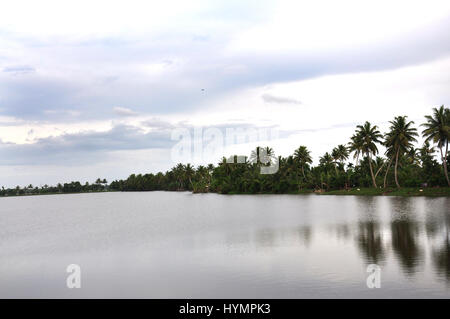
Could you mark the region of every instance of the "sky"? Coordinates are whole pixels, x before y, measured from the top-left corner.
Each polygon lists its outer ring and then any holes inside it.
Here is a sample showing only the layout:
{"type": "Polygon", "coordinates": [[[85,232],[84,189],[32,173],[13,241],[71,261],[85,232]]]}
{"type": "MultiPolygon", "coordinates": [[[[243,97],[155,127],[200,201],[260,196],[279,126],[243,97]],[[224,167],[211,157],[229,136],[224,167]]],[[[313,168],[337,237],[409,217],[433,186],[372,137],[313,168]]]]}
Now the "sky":
{"type": "MultiPolygon", "coordinates": [[[[271,145],[277,155],[288,156],[300,145],[309,146],[316,164],[319,157],[337,145],[347,143],[356,126],[368,120],[385,132],[394,116],[405,115],[418,126],[433,107],[450,104],[450,1],[323,1],[171,1],[53,1],[49,0],[29,1],[16,0],[3,4],[0,13],[0,186],[41,185],[75,180],[93,182],[98,177],[112,181],[132,174],[165,171],[177,164],[172,151],[178,142],[173,133],[181,129],[195,137],[193,132],[219,130],[225,136],[226,129],[261,130],[278,130],[278,137],[229,145],[220,150],[226,156],[233,154],[248,155],[255,145],[271,145]]],[[[221,155],[217,152],[190,158],[196,165],[220,161],[221,155]]],[[[208,144],[203,134],[201,148],[208,144]]]]}

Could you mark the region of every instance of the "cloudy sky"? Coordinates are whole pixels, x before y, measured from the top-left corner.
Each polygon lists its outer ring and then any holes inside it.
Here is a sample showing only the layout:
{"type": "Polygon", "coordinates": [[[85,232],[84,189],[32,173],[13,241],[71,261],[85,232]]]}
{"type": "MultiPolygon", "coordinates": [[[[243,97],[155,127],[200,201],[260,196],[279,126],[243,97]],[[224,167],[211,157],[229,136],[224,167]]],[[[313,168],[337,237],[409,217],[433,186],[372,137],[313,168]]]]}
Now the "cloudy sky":
{"type": "MultiPolygon", "coordinates": [[[[124,178],[133,173],[165,171],[174,165],[171,150],[176,142],[171,138],[174,130],[183,128],[193,132],[195,128],[276,128],[282,132],[278,139],[259,143],[272,145],[278,155],[287,155],[300,145],[308,145],[315,159],[338,144],[347,143],[356,125],[368,120],[385,130],[393,116],[406,115],[419,124],[432,107],[450,104],[450,1],[321,1],[171,1],[49,1],[15,1],[3,4],[0,13],[0,185],[10,186],[30,184],[39,185],[73,180],[92,181],[99,177],[124,178]]],[[[247,154],[250,146],[242,144],[223,152],[247,154]]],[[[199,161],[218,161],[203,158],[199,161]]]]}

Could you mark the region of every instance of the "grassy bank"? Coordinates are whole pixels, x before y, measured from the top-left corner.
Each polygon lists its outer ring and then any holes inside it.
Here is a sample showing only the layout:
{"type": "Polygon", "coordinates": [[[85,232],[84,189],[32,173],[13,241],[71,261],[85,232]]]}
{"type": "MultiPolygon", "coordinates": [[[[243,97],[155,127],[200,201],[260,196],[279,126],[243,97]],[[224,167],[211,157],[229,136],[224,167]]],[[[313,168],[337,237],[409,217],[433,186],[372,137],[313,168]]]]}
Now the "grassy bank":
{"type": "Polygon", "coordinates": [[[356,188],[348,190],[335,190],[322,193],[320,195],[355,195],[378,196],[436,196],[450,196],[450,187],[430,188],[411,188],[405,187],[400,189],[394,188],[389,188],[385,189],[381,188],[356,188]]]}

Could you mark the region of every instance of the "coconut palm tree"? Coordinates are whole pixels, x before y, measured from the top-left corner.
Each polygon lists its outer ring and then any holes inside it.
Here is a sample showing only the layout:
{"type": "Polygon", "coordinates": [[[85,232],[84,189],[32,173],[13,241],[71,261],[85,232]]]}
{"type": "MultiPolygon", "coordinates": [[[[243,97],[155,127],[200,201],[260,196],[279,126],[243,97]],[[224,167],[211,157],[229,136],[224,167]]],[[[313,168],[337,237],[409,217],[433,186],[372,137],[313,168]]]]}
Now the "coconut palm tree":
{"type": "Polygon", "coordinates": [[[425,141],[422,147],[422,148],[419,149],[419,154],[422,156],[430,155],[434,153],[435,151],[434,147],[430,145],[430,143],[429,141],[425,141]]]}
{"type": "Polygon", "coordinates": [[[172,170],[174,176],[178,183],[178,190],[182,190],[183,188],[184,169],[184,165],[180,163],[179,162],[172,170]]]}
{"type": "Polygon", "coordinates": [[[190,164],[189,163],[184,166],[184,174],[185,178],[187,178],[189,182],[191,187],[193,186],[192,179],[194,177],[195,171],[194,167],[190,164]]]}
{"type": "Polygon", "coordinates": [[[338,172],[336,164],[338,162],[342,165],[345,160],[347,160],[349,155],[347,147],[343,146],[345,145],[340,144],[332,150],[331,156],[333,157],[336,174],[337,176],[338,172]]]}
{"type": "Polygon", "coordinates": [[[215,168],[213,164],[211,164],[211,163],[207,165],[207,171],[208,179],[208,183],[211,184],[211,180],[214,169],[215,168]]]}
{"type": "Polygon", "coordinates": [[[305,170],[304,169],[307,164],[311,164],[312,162],[312,158],[309,151],[306,146],[300,146],[299,148],[295,150],[294,154],[294,158],[298,163],[300,166],[302,173],[304,179],[306,180],[305,170]]]}
{"type": "Polygon", "coordinates": [[[349,154],[348,150],[346,146],[342,144],[341,144],[337,146],[338,156],[338,160],[342,163],[348,159],[349,155],[349,154]]]}
{"type": "Polygon", "coordinates": [[[413,146],[413,142],[417,142],[415,136],[418,136],[416,128],[411,126],[415,123],[412,121],[407,122],[407,116],[397,116],[394,120],[389,122],[391,124],[389,132],[385,136],[385,145],[388,149],[392,149],[395,159],[394,173],[396,186],[400,189],[400,185],[398,181],[398,162],[399,156],[404,154],[410,151],[413,146]]]}
{"type": "Polygon", "coordinates": [[[272,148],[268,147],[269,146],[262,148],[264,147],[257,146],[256,149],[251,152],[250,158],[250,162],[258,164],[258,165],[263,164],[268,165],[272,163],[275,158],[274,151],[272,148]]]}
{"type": "Polygon", "coordinates": [[[389,160],[387,168],[385,173],[383,187],[386,188],[387,186],[387,176],[393,160],[394,160],[395,156],[394,152],[392,148],[387,148],[385,154],[389,160]]]}
{"type": "Polygon", "coordinates": [[[448,174],[447,162],[448,146],[449,141],[450,137],[450,108],[445,108],[443,104],[440,108],[433,108],[433,114],[425,116],[427,122],[422,124],[425,128],[422,133],[425,138],[426,136],[426,141],[431,141],[436,144],[440,150],[441,158],[443,165],[444,169],[444,173],[449,187],[450,186],[450,182],[448,174]],[[445,147],[445,152],[443,152],[443,147],[445,147]]]}
{"type": "Polygon", "coordinates": [[[208,171],[206,167],[202,165],[198,166],[196,170],[196,174],[200,179],[204,179],[208,174],[208,171]]]}
{"type": "Polygon", "coordinates": [[[376,125],[372,126],[367,120],[363,125],[358,125],[355,134],[352,138],[352,142],[356,143],[358,149],[354,152],[359,152],[366,155],[368,158],[369,166],[373,184],[374,187],[378,187],[377,186],[372,166],[372,155],[376,155],[378,153],[378,149],[375,143],[381,143],[380,139],[382,136],[376,125]]]}
{"type": "Polygon", "coordinates": [[[329,179],[330,175],[329,172],[333,166],[334,163],[333,158],[327,151],[323,156],[319,158],[319,165],[322,169],[320,172],[320,188],[322,188],[324,184],[328,190],[330,186],[329,179]],[[326,179],[326,183],[324,182],[324,178],[326,179]]]}
{"type": "Polygon", "coordinates": [[[419,149],[417,148],[411,147],[409,151],[408,151],[406,155],[407,155],[407,159],[409,164],[415,165],[419,165],[419,149]]]}
{"type": "Polygon", "coordinates": [[[338,175],[337,165],[336,164],[339,160],[340,156],[339,155],[339,151],[336,147],[332,150],[331,154],[332,160],[336,175],[338,175]]]}
{"type": "Polygon", "coordinates": [[[360,135],[358,134],[354,134],[351,138],[351,140],[348,145],[348,149],[350,153],[354,153],[353,159],[354,158],[356,162],[356,165],[358,165],[359,157],[361,153],[362,148],[362,144],[363,142],[360,135]]]}
{"type": "Polygon", "coordinates": [[[375,178],[376,179],[378,175],[379,174],[386,163],[386,161],[381,157],[377,156],[374,161],[376,165],[377,169],[375,175],[374,174],[375,178]]]}
{"type": "Polygon", "coordinates": [[[319,162],[323,167],[328,168],[332,166],[333,164],[333,158],[327,151],[323,156],[319,158],[319,162]]]}

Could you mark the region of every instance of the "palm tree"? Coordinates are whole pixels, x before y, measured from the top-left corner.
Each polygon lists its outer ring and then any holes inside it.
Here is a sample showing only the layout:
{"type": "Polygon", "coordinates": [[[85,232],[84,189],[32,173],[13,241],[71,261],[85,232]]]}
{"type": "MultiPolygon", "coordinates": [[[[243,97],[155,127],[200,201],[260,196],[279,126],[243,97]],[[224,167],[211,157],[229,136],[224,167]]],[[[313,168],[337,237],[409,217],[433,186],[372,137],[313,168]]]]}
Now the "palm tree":
{"type": "Polygon", "coordinates": [[[337,146],[338,156],[338,160],[342,163],[346,160],[348,159],[349,155],[348,148],[341,144],[337,146]]]}
{"type": "Polygon", "coordinates": [[[378,175],[379,174],[386,163],[386,161],[381,157],[377,156],[375,160],[374,161],[376,165],[377,169],[375,175],[374,174],[375,178],[376,179],[378,175]]]}
{"type": "Polygon", "coordinates": [[[387,157],[388,158],[390,159],[385,173],[383,187],[386,188],[387,186],[387,176],[393,160],[394,160],[395,156],[395,155],[392,148],[387,148],[385,154],[387,157]]]}
{"type": "Polygon", "coordinates": [[[419,149],[419,154],[422,156],[430,155],[434,153],[435,151],[434,147],[430,145],[429,141],[425,141],[422,147],[422,148],[419,149]]]}
{"type": "Polygon", "coordinates": [[[257,146],[256,149],[252,151],[250,157],[250,161],[259,165],[259,164],[263,164],[270,165],[275,158],[275,157],[273,149],[269,147],[268,146],[263,148],[264,147],[257,146]]]}
{"type": "Polygon", "coordinates": [[[180,163],[179,162],[172,170],[172,171],[178,183],[178,190],[182,190],[183,188],[184,167],[184,165],[180,163]]]}
{"type": "Polygon", "coordinates": [[[201,165],[197,167],[196,174],[200,180],[202,180],[208,175],[208,171],[206,167],[202,165],[201,165]]]}
{"type": "Polygon", "coordinates": [[[407,159],[409,164],[415,165],[419,165],[419,149],[417,148],[411,147],[407,153],[407,159]]]}
{"type": "Polygon", "coordinates": [[[388,149],[392,149],[395,159],[394,173],[396,186],[400,189],[400,185],[398,181],[398,162],[399,156],[405,153],[410,151],[413,146],[412,142],[417,142],[415,136],[418,136],[416,128],[411,127],[414,122],[412,121],[407,122],[407,116],[397,116],[394,120],[389,122],[391,124],[389,132],[385,136],[385,145],[388,149]]]}
{"type": "Polygon", "coordinates": [[[379,152],[375,143],[381,143],[380,139],[382,136],[376,125],[372,126],[367,120],[363,125],[358,125],[355,135],[352,137],[352,141],[356,141],[359,148],[358,152],[360,152],[368,157],[369,166],[373,184],[374,187],[377,187],[375,177],[373,172],[371,155],[375,155],[379,152]]]}
{"type": "Polygon", "coordinates": [[[210,164],[207,165],[207,171],[208,179],[208,183],[211,184],[211,180],[212,174],[214,170],[214,165],[210,163],[210,164]]]}
{"type": "Polygon", "coordinates": [[[321,179],[320,186],[321,189],[324,183],[328,189],[330,185],[329,184],[329,171],[330,169],[334,164],[333,158],[327,151],[323,156],[319,158],[319,162],[320,166],[322,166],[324,170],[324,172],[322,171],[320,175],[321,179]],[[326,178],[326,183],[323,182],[323,177],[324,173],[326,178]]]}
{"type": "Polygon", "coordinates": [[[425,138],[426,136],[426,141],[431,141],[434,143],[436,143],[440,150],[441,158],[443,165],[444,169],[444,173],[449,187],[450,186],[450,182],[448,174],[447,161],[448,145],[450,137],[450,108],[445,108],[443,104],[440,108],[433,108],[433,115],[429,115],[425,116],[427,122],[422,124],[425,128],[422,133],[425,138]],[[442,150],[445,145],[445,152],[442,150]]]}
{"type": "Polygon", "coordinates": [[[294,158],[299,164],[301,168],[302,174],[306,181],[306,177],[304,169],[307,164],[311,164],[312,162],[312,158],[309,151],[306,146],[300,146],[299,148],[295,150],[294,154],[294,158]]]}
{"type": "Polygon", "coordinates": [[[336,170],[336,174],[337,176],[338,172],[336,164],[338,161],[341,165],[346,160],[347,160],[349,155],[347,147],[343,146],[345,145],[340,144],[332,150],[331,156],[333,157],[335,169],[336,170]]]}
{"type": "Polygon", "coordinates": [[[331,151],[331,155],[333,162],[333,167],[334,165],[336,175],[338,175],[338,172],[336,164],[339,160],[340,156],[339,155],[339,150],[337,148],[333,148],[332,153],[331,151]]]}
{"type": "Polygon", "coordinates": [[[320,165],[324,166],[325,168],[329,168],[334,163],[333,158],[327,151],[323,156],[319,158],[319,161],[320,165]]]}
{"type": "Polygon", "coordinates": [[[184,166],[184,175],[188,180],[192,188],[193,185],[192,180],[192,179],[195,173],[195,171],[194,167],[190,164],[188,162],[188,164],[184,166]]]}
{"type": "Polygon", "coordinates": [[[251,151],[250,160],[250,162],[258,164],[262,163],[261,162],[261,147],[259,146],[257,146],[256,149],[251,151]]]}
{"type": "Polygon", "coordinates": [[[358,165],[359,157],[361,153],[362,148],[362,144],[363,142],[360,135],[356,134],[351,137],[351,141],[349,143],[348,149],[350,153],[354,153],[354,155],[353,157],[356,161],[356,165],[358,165]]]}

